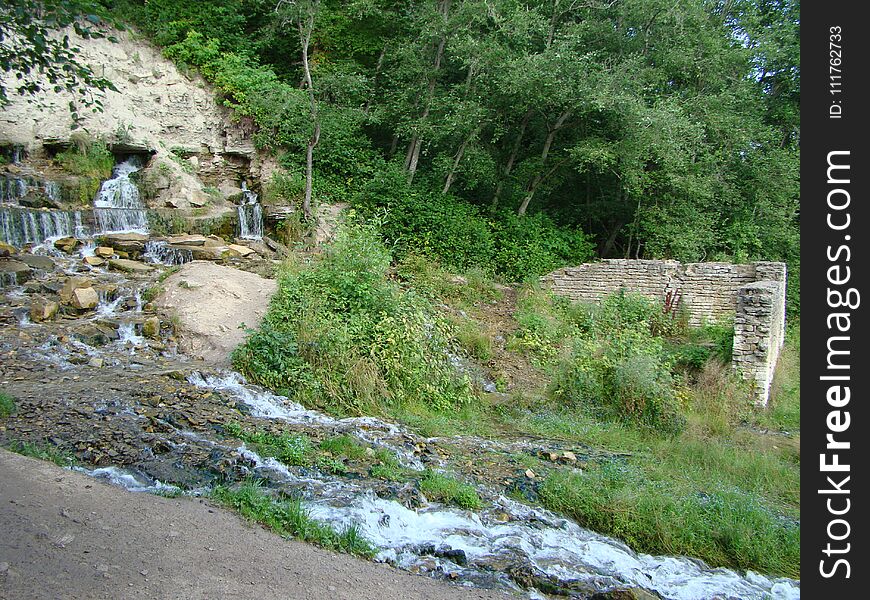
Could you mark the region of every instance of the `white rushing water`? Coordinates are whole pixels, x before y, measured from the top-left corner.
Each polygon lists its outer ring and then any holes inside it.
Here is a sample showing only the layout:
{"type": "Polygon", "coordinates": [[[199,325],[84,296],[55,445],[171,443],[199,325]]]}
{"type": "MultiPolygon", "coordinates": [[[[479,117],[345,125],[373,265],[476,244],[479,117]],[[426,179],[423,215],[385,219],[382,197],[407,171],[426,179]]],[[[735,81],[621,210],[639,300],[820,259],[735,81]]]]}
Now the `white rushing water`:
{"type": "Polygon", "coordinates": [[[134,156],[115,166],[113,170],[112,178],[104,181],[94,202],[94,216],[96,224],[97,233],[122,233],[126,232],[147,233],[148,229],[146,212],[140,198],[138,189],[129,176],[139,170],[141,166],[138,158],[134,156]]]}
{"type": "Polygon", "coordinates": [[[77,211],[43,210],[27,209],[15,207],[0,207],[0,240],[19,248],[28,245],[41,245],[51,243],[63,237],[74,237],[81,222],[81,214],[77,211]]]}
{"type": "Polygon", "coordinates": [[[243,181],[241,185],[243,192],[243,202],[237,207],[239,230],[239,237],[244,239],[261,240],[263,236],[263,223],[262,208],[258,200],[258,194],[248,189],[246,182],[243,181]]]}
{"type": "MultiPolygon", "coordinates": [[[[468,559],[468,568],[485,568],[500,558],[519,559],[562,581],[587,581],[598,586],[632,585],[655,590],[665,598],[675,600],[708,600],[712,598],[738,598],[742,600],[794,600],[800,597],[799,582],[782,578],[769,578],[750,572],[744,575],[729,569],[708,567],[700,561],[682,557],[656,556],[636,553],[616,539],[594,533],[548,511],[531,507],[494,494],[494,506],[478,513],[431,504],[414,511],[393,500],[382,499],[352,481],[340,481],[324,476],[315,483],[308,478],[301,478],[275,459],[264,459],[243,445],[237,450],[258,469],[272,470],[281,481],[304,483],[307,491],[305,504],[313,516],[341,528],[354,524],[380,549],[379,558],[407,567],[421,561],[420,548],[429,545],[463,551],[468,559]]],[[[373,430],[380,432],[380,444],[408,453],[388,437],[401,438],[401,428],[375,419],[335,419],[307,409],[285,398],[246,384],[240,375],[232,373],[217,377],[194,373],[188,380],[195,385],[230,393],[249,407],[254,416],[291,422],[325,425],[333,431],[345,430],[367,441],[373,430]]]]}
{"type": "Polygon", "coordinates": [[[70,469],[124,488],[132,492],[167,493],[181,493],[181,489],[172,485],[165,484],[158,480],[151,480],[141,474],[135,473],[122,469],[113,466],[97,468],[91,470],[75,466],[70,469]]]}

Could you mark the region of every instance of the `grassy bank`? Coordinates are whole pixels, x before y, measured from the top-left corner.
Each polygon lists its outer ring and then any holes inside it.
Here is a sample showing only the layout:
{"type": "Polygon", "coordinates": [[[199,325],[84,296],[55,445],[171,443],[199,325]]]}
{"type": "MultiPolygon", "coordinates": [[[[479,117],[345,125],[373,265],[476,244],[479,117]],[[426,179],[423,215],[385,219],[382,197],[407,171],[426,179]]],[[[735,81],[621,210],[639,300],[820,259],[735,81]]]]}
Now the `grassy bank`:
{"type": "MultiPolygon", "coordinates": [[[[314,263],[287,265],[263,326],[235,354],[235,364],[252,379],[305,403],[338,414],[380,414],[403,422],[425,435],[473,434],[492,438],[529,435],[566,446],[601,449],[594,458],[571,466],[524,454],[518,462],[536,473],[530,498],[601,533],[617,536],[641,552],[693,555],[713,565],[749,569],[771,574],[799,577],[799,327],[790,328],[767,410],[753,407],[748,387],[730,372],[730,323],[690,328],[684,315],[664,311],[656,303],[628,294],[617,294],[597,306],[570,303],[532,285],[505,287],[476,269],[457,276],[414,254],[394,266],[374,230],[354,224],[314,263]],[[456,355],[488,376],[507,396],[484,395],[474,389],[467,372],[451,363],[456,355]]],[[[419,483],[427,496],[470,509],[481,507],[473,488],[443,474],[427,473],[419,483]]],[[[370,468],[369,475],[397,480],[407,476],[395,465],[383,460],[370,468]]]]}

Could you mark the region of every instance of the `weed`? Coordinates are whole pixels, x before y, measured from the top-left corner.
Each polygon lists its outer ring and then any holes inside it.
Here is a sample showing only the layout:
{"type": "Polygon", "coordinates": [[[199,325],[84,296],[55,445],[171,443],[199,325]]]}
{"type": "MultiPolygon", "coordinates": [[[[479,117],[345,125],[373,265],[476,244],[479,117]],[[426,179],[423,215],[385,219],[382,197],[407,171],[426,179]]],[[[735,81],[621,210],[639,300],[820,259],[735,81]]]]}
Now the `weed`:
{"type": "Polygon", "coordinates": [[[0,392],[0,418],[4,418],[8,417],[13,414],[16,410],[16,405],[15,401],[13,397],[4,392],[0,392]]]}
{"type": "Polygon", "coordinates": [[[438,501],[448,504],[453,504],[465,509],[476,510],[482,508],[483,504],[479,496],[473,486],[461,482],[453,478],[437,472],[429,470],[425,472],[420,484],[421,492],[431,500],[438,501]]]}
{"type": "Polygon", "coordinates": [[[59,466],[66,467],[77,464],[77,461],[71,453],[49,445],[47,443],[37,444],[29,442],[18,441],[14,441],[5,446],[10,450],[19,454],[30,457],[51,462],[59,466]]]}
{"type": "Polygon", "coordinates": [[[325,548],[370,558],[374,556],[376,550],[369,541],[362,536],[357,526],[352,525],[340,530],[312,518],[298,499],[278,500],[269,495],[256,481],[248,480],[237,487],[216,486],[212,492],[212,498],[224,505],[235,510],[245,518],[259,523],[277,534],[284,536],[291,536],[304,541],[312,542],[325,548]]]}

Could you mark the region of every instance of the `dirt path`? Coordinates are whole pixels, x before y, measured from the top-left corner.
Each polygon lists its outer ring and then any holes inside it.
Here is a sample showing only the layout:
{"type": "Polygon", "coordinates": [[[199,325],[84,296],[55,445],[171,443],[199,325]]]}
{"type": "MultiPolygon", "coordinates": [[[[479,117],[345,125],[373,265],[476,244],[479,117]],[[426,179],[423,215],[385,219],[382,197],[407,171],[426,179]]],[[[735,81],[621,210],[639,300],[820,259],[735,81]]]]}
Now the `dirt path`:
{"type": "Polygon", "coordinates": [[[326,551],[307,544],[283,540],[261,528],[244,523],[235,515],[198,500],[163,498],[147,494],[133,494],[50,464],[0,450],[0,598],[154,598],[369,599],[490,599],[507,597],[495,592],[467,589],[398,571],[390,567],[326,551]]]}

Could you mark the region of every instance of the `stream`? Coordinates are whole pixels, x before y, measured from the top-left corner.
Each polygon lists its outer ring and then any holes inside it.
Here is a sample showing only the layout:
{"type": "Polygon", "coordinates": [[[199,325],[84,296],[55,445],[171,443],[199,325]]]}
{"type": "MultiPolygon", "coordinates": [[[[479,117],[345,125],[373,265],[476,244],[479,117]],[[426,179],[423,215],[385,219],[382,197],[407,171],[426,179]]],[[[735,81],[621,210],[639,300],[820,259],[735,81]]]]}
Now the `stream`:
{"type": "MultiPolygon", "coordinates": [[[[227,422],[276,433],[305,434],[315,440],[349,434],[366,448],[387,450],[406,470],[452,470],[446,442],[466,449],[471,457],[482,451],[495,455],[538,450],[533,442],[503,442],[466,437],[425,439],[402,426],[371,417],[334,418],[247,383],[239,373],[218,370],[178,352],[173,334],[164,326],[158,337],[144,335],[143,323],[153,310],[142,299],[143,289],[154,284],[167,265],[189,262],[190,256],[170,253],[158,243],[151,243],[142,257],[157,267],[152,272],[132,275],[82,263],[94,253],[94,244],[68,211],[32,211],[7,204],[0,208],[0,230],[5,241],[19,247],[30,244],[33,255],[50,260],[23,281],[8,279],[0,294],[0,384],[19,401],[18,410],[0,430],[0,443],[18,441],[48,444],[77,457],[76,470],[135,492],[205,495],[215,484],[231,485],[254,475],[276,494],[299,497],[312,517],[342,528],[354,523],[378,549],[376,559],[409,571],[486,587],[521,591],[532,598],[551,597],[544,594],[584,598],[610,590],[637,586],[670,600],[799,599],[799,581],[710,567],[692,558],[638,554],[618,540],[594,533],[561,516],[505,496],[504,491],[476,480],[474,484],[485,506],[480,511],[464,510],[429,501],[409,483],[378,480],[364,472],[328,473],[315,466],[292,466],[259,454],[226,431],[227,422]],[[31,321],[29,309],[34,294],[58,289],[68,278],[85,274],[95,280],[100,299],[95,309],[40,323],[31,321]],[[71,254],[53,248],[56,238],[83,237],[81,246],[71,254]]],[[[132,159],[117,166],[112,180],[105,182],[95,203],[97,231],[148,231],[142,206],[128,178],[139,166],[132,159]]],[[[244,235],[262,237],[262,226],[242,219],[244,235]]]]}

